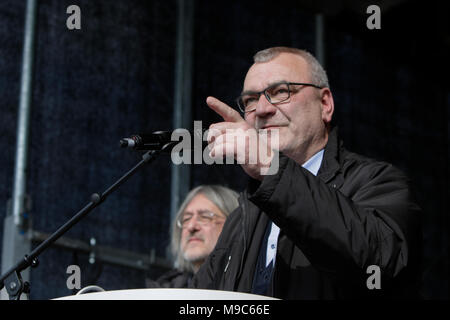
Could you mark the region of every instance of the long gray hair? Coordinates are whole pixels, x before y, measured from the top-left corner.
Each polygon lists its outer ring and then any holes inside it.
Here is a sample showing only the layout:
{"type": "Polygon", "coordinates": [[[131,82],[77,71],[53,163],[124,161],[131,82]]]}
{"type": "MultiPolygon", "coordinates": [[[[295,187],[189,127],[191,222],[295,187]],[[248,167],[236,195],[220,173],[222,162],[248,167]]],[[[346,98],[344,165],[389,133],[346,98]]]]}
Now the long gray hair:
{"type": "Polygon", "coordinates": [[[172,231],[171,238],[171,251],[175,260],[174,266],[181,271],[188,271],[192,272],[193,268],[191,263],[183,258],[183,254],[180,249],[181,233],[181,229],[177,226],[176,221],[183,213],[185,209],[194,197],[199,194],[203,195],[210,201],[219,208],[226,218],[227,216],[238,207],[238,193],[226,187],[218,185],[200,185],[190,191],[187,195],[180,207],[171,226],[172,231]]]}

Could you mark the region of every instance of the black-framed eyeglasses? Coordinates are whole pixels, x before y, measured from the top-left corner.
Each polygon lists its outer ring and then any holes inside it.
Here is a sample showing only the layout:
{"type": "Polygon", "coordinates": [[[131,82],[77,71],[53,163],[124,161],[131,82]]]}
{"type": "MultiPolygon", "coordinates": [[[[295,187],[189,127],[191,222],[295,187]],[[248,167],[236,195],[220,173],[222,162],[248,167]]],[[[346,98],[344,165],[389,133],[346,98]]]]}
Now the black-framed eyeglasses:
{"type": "MultiPolygon", "coordinates": [[[[223,217],[215,213],[207,211],[203,211],[199,212],[196,219],[200,225],[207,225],[211,223],[216,219],[218,219],[223,218],[223,217]]],[[[196,215],[189,213],[185,213],[187,214],[182,214],[176,221],[176,223],[177,227],[181,229],[185,228],[194,217],[196,215]]]]}
{"type": "Polygon", "coordinates": [[[255,110],[261,94],[264,94],[269,103],[273,104],[277,104],[285,101],[289,99],[291,94],[291,85],[296,85],[309,86],[321,89],[324,87],[309,83],[305,83],[289,82],[284,81],[273,84],[266,88],[262,91],[258,92],[248,91],[240,95],[237,99],[237,104],[241,112],[245,113],[249,113],[255,110]]]}

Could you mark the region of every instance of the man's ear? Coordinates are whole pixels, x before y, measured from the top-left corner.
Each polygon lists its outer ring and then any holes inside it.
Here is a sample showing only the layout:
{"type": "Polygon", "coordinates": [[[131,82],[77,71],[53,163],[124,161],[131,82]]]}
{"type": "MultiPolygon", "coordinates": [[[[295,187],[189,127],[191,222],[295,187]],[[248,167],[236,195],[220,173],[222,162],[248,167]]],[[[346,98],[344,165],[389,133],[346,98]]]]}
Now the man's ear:
{"type": "Polygon", "coordinates": [[[320,100],[321,98],[322,112],[322,118],[325,124],[330,124],[331,122],[334,111],[334,102],[332,94],[329,88],[323,88],[321,91],[320,100]]]}

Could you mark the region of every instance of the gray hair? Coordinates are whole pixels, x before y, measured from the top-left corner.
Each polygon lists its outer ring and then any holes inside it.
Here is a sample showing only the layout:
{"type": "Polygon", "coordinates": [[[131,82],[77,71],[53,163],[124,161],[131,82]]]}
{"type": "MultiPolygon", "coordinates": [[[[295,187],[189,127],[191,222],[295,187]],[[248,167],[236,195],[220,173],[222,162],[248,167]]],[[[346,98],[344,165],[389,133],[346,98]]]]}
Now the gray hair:
{"type": "Polygon", "coordinates": [[[172,221],[171,248],[172,253],[175,259],[175,267],[182,271],[188,271],[192,272],[193,268],[191,263],[183,258],[183,254],[180,249],[181,233],[181,229],[176,224],[177,219],[183,214],[185,209],[194,197],[199,194],[203,195],[210,201],[219,208],[226,217],[239,206],[238,199],[239,195],[234,191],[226,187],[218,185],[200,185],[190,191],[185,198],[176,215],[174,221],[172,221]]]}
{"type": "Polygon", "coordinates": [[[274,47],[262,50],[256,53],[253,58],[255,63],[260,63],[267,62],[275,58],[282,53],[290,53],[295,54],[303,58],[307,63],[309,67],[310,75],[310,81],[317,85],[321,87],[325,87],[329,88],[329,84],[328,77],[325,70],[318,61],[312,54],[305,50],[295,48],[285,47],[274,47]]]}

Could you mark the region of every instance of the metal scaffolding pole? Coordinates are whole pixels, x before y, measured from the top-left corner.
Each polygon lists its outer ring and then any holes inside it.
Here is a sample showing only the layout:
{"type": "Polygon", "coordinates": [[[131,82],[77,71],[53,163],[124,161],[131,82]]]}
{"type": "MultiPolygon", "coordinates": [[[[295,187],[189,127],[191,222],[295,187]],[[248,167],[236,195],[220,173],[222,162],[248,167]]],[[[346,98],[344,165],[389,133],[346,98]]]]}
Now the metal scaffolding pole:
{"type": "MultiPolygon", "coordinates": [[[[25,18],[24,41],[22,63],[20,96],[18,112],[17,135],[13,189],[10,212],[8,212],[4,221],[3,245],[2,256],[2,272],[4,272],[30,251],[31,245],[31,241],[27,224],[29,217],[25,217],[27,200],[26,193],[26,183],[28,152],[29,130],[29,123],[31,107],[33,70],[35,31],[36,16],[37,12],[37,0],[27,0],[25,18]]],[[[29,271],[24,271],[22,275],[24,280],[29,280],[29,271]]],[[[5,299],[5,294],[2,290],[2,299],[5,299]]]]}
{"type": "Polygon", "coordinates": [[[325,57],[325,19],[323,13],[319,13],[315,15],[315,54],[317,59],[321,65],[325,68],[325,62],[326,64],[325,57]]]}
{"type": "MultiPolygon", "coordinates": [[[[178,10],[176,50],[174,100],[174,115],[173,122],[174,128],[183,128],[190,129],[192,125],[191,105],[192,79],[193,43],[193,33],[194,7],[195,1],[189,0],[177,0],[177,7],[178,10]]],[[[182,200],[189,190],[190,186],[190,165],[186,164],[176,165],[172,164],[171,181],[171,222],[175,217],[176,213],[182,200]]]]}

